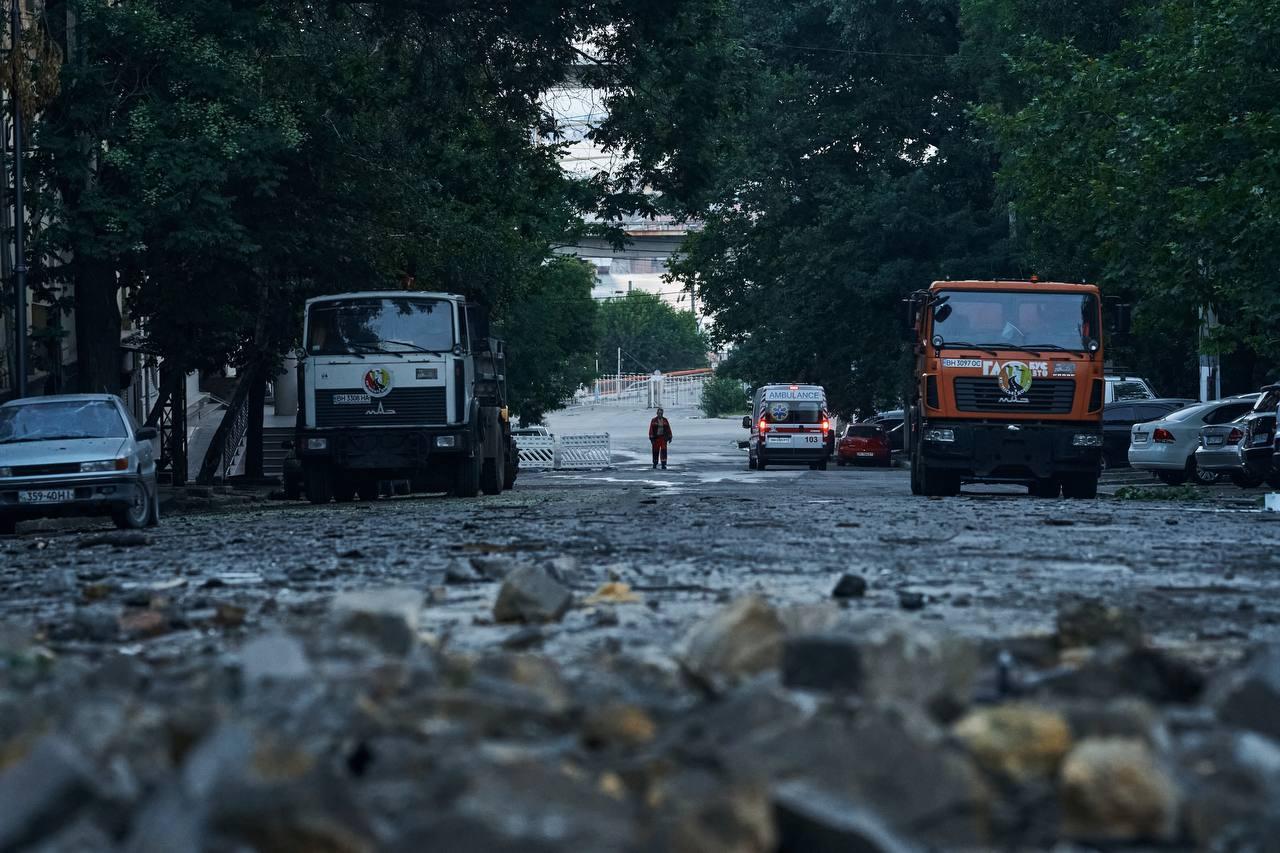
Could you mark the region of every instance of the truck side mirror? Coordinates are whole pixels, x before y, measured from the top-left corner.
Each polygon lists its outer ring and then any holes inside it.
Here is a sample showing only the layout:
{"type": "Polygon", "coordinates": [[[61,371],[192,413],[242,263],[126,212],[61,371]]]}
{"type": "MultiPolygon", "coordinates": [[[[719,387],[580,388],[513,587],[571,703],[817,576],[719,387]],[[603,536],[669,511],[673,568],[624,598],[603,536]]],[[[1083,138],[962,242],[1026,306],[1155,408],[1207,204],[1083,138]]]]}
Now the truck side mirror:
{"type": "Polygon", "coordinates": [[[744,415],[742,419],[742,427],[745,429],[751,429],[751,419],[750,415],[744,415]]]}
{"type": "Polygon", "coordinates": [[[1132,330],[1132,304],[1122,303],[1118,297],[1107,297],[1105,301],[1107,305],[1114,335],[1125,336],[1130,334],[1132,330]]]}

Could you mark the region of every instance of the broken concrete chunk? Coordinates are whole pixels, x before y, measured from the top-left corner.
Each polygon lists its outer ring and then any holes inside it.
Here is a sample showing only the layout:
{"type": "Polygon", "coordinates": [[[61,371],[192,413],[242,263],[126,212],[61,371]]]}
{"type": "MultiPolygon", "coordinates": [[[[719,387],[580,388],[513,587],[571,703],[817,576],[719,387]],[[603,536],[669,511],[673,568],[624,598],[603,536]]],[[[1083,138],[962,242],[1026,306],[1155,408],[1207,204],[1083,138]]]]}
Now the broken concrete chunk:
{"type": "Polygon", "coordinates": [[[0,850],[18,849],[37,838],[70,822],[77,811],[92,799],[92,768],[70,741],[58,736],[48,735],[37,741],[26,757],[0,773],[0,850]]]}
{"type": "Polygon", "coordinates": [[[719,689],[740,680],[776,668],[781,661],[784,626],[776,610],[759,596],[749,596],[724,606],[710,617],[695,625],[684,637],[679,647],[677,658],[688,673],[706,685],[719,689]]]}
{"type": "Polygon", "coordinates": [[[1274,644],[1263,648],[1253,655],[1243,668],[1224,677],[1211,688],[1211,702],[1223,722],[1280,740],[1280,644],[1274,644]]]}
{"type": "Polygon", "coordinates": [[[342,592],[335,596],[330,607],[341,630],[364,637],[387,654],[402,655],[408,653],[416,643],[423,596],[421,591],[408,587],[390,588],[342,592]]]}
{"type": "Polygon", "coordinates": [[[1061,770],[1060,791],[1064,836],[1085,841],[1120,841],[1144,839],[1171,840],[1176,833],[1178,817],[1178,791],[1173,780],[1144,741],[1133,738],[1087,738],[1078,744],[1067,757],[1061,770]]]}
{"type": "Polygon", "coordinates": [[[256,638],[243,646],[240,655],[244,680],[250,684],[265,680],[284,680],[305,678],[310,674],[311,668],[301,643],[287,634],[275,633],[256,638]]]}
{"type": "Polygon", "coordinates": [[[1118,643],[1128,646],[1138,646],[1143,640],[1142,628],[1137,616],[1133,612],[1112,606],[1097,598],[1069,598],[1060,603],[1057,614],[1057,639],[1059,648],[1071,648],[1083,646],[1095,646],[1107,643],[1118,643]]]}
{"type": "Polygon", "coordinates": [[[555,580],[542,568],[535,566],[523,566],[510,572],[499,591],[493,610],[495,620],[499,622],[525,622],[530,623],[559,621],[569,609],[573,601],[571,592],[555,580]]]}
{"type": "Polygon", "coordinates": [[[1012,704],[973,711],[956,724],[953,731],[982,767],[990,772],[1021,782],[1036,778],[1046,778],[1055,773],[1072,744],[1072,735],[1066,719],[1054,711],[1029,705],[1012,704]]]}

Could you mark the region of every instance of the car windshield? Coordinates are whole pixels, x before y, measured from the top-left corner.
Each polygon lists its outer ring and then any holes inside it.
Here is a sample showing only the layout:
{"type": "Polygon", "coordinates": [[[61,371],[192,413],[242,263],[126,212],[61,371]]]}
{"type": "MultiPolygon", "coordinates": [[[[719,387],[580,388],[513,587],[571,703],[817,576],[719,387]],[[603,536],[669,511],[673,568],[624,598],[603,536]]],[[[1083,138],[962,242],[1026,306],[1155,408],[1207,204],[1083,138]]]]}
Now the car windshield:
{"type": "Polygon", "coordinates": [[[774,400],[765,402],[762,417],[767,423],[776,424],[788,423],[795,424],[807,424],[818,423],[823,420],[822,404],[814,401],[786,400],[774,400]]]}
{"type": "Polygon", "coordinates": [[[940,335],[946,343],[997,348],[1011,346],[1086,351],[1090,343],[1098,340],[1100,319],[1096,297],[1089,294],[1055,292],[942,290],[937,293],[932,305],[932,336],[940,335]]]}
{"type": "Polygon", "coordinates": [[[308,316],[306,351],[316,355],[357,355],[381,352],[448,352],[454,345],[452,304],[444,300],[394,297],[390,298],[358,298],[321,302],[312,306],[308,316]]]}
{"type": "Polygon", "coordinates": [[[116,407],[108,401],[64,401],[28,403],[0,408],[0,443],[9,443],[61,439],[110,438],[124,438],[128,435],[125,423],[116,407]]]}

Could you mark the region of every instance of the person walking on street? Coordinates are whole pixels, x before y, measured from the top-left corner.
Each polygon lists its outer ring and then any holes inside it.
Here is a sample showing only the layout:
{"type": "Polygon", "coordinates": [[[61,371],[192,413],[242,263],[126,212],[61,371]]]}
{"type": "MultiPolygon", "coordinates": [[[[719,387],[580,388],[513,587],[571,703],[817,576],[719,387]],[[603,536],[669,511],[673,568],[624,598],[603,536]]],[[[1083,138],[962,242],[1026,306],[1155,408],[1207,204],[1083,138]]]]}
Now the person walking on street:
{"type": "Polygon", "coordinates": [[[667,467],[667,448],[672,439],[672,434],[670,422],[664,416],[663,408],[659,407],[656,411],[656,416],[650,421],[649,430],[649,439],[651,443],[652,451],[653,468],[658,469],[659,463],[664,471],[667,467]]]}

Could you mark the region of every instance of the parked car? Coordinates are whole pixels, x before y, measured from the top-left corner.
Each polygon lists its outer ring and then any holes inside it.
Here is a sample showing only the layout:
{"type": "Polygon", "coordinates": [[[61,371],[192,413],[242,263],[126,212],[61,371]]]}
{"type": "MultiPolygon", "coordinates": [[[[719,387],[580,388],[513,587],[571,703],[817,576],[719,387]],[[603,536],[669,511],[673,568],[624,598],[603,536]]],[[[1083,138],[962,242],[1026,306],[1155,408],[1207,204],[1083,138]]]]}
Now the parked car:
{"type": "Polygon", "coordinates": [[[1199,468],[1229,475],[1233,483],[1242,488],[1254,488],[1266,482],[1273,487],[1280,488],[1280,470],[1273,468],[1273,459],[1277,417],[1277,406],[1280,402],[1280,385],[1269,385],[1262,389],[1250,412],[1229,424],[1208,426],[1201,428],[1195,462],[1199,468]]]}
{"type": "Polygon", "coordinates": [[[118,398],[110,394],[48,396],[15,400],[0,406],[0,533],[12,534],[20,519],[72,515],[109,515],[119,528],[141,528],[159,522],[159,501],[153,440],[158,436],[155,428],[139,426],[118,398]]]}
{"type": "Polygon", "coordinates": [[[1213,483],[1220,475],[1197,467],[1195,456],[1202,427],[1229,423],[1250,411],[1259,395],[1251,394],[1189,406],[1175,411],[1161,419],[1136,424],[1132,427],[1128,458],[1130,465],[1136,469],[1150,471],[1167,484],[1180,485],[1189,479],[1200,484],[1213,483]]]}
{"type": "Polygon", "coordinates": [[[880,424],[859,423],[849,425],[837,443],[836,453],[837,465],[842,466],[860,464],[887,466],[891,465],[891,452],[886,431],[880,424]]]}
{"type": "Polygon", "coordinates": [[[906,439],[905,416],[903,409],[880,412],[862,423],[877,424],[884,428],[891,452],[906,450],[906,439]]]}
{"type": "Polygon", "coordinates": [[[1125,375],[1109,375],[1104,377],[1105,383],[1104,404],[1109,404],[1115,402],[1160,399],[1150,384],[1145,378],[1125,375]]]}
{"type": "Polygon", "coordinates": [[[1127,400],[1105,405],[1103,411],[1103,444],[1102,459],[1104,469],[1128,466],[1128,452],[1133,424],[1160,419],[1197,401],[1183,398],[1158,398],[1135,401],[1127,400]]]}

